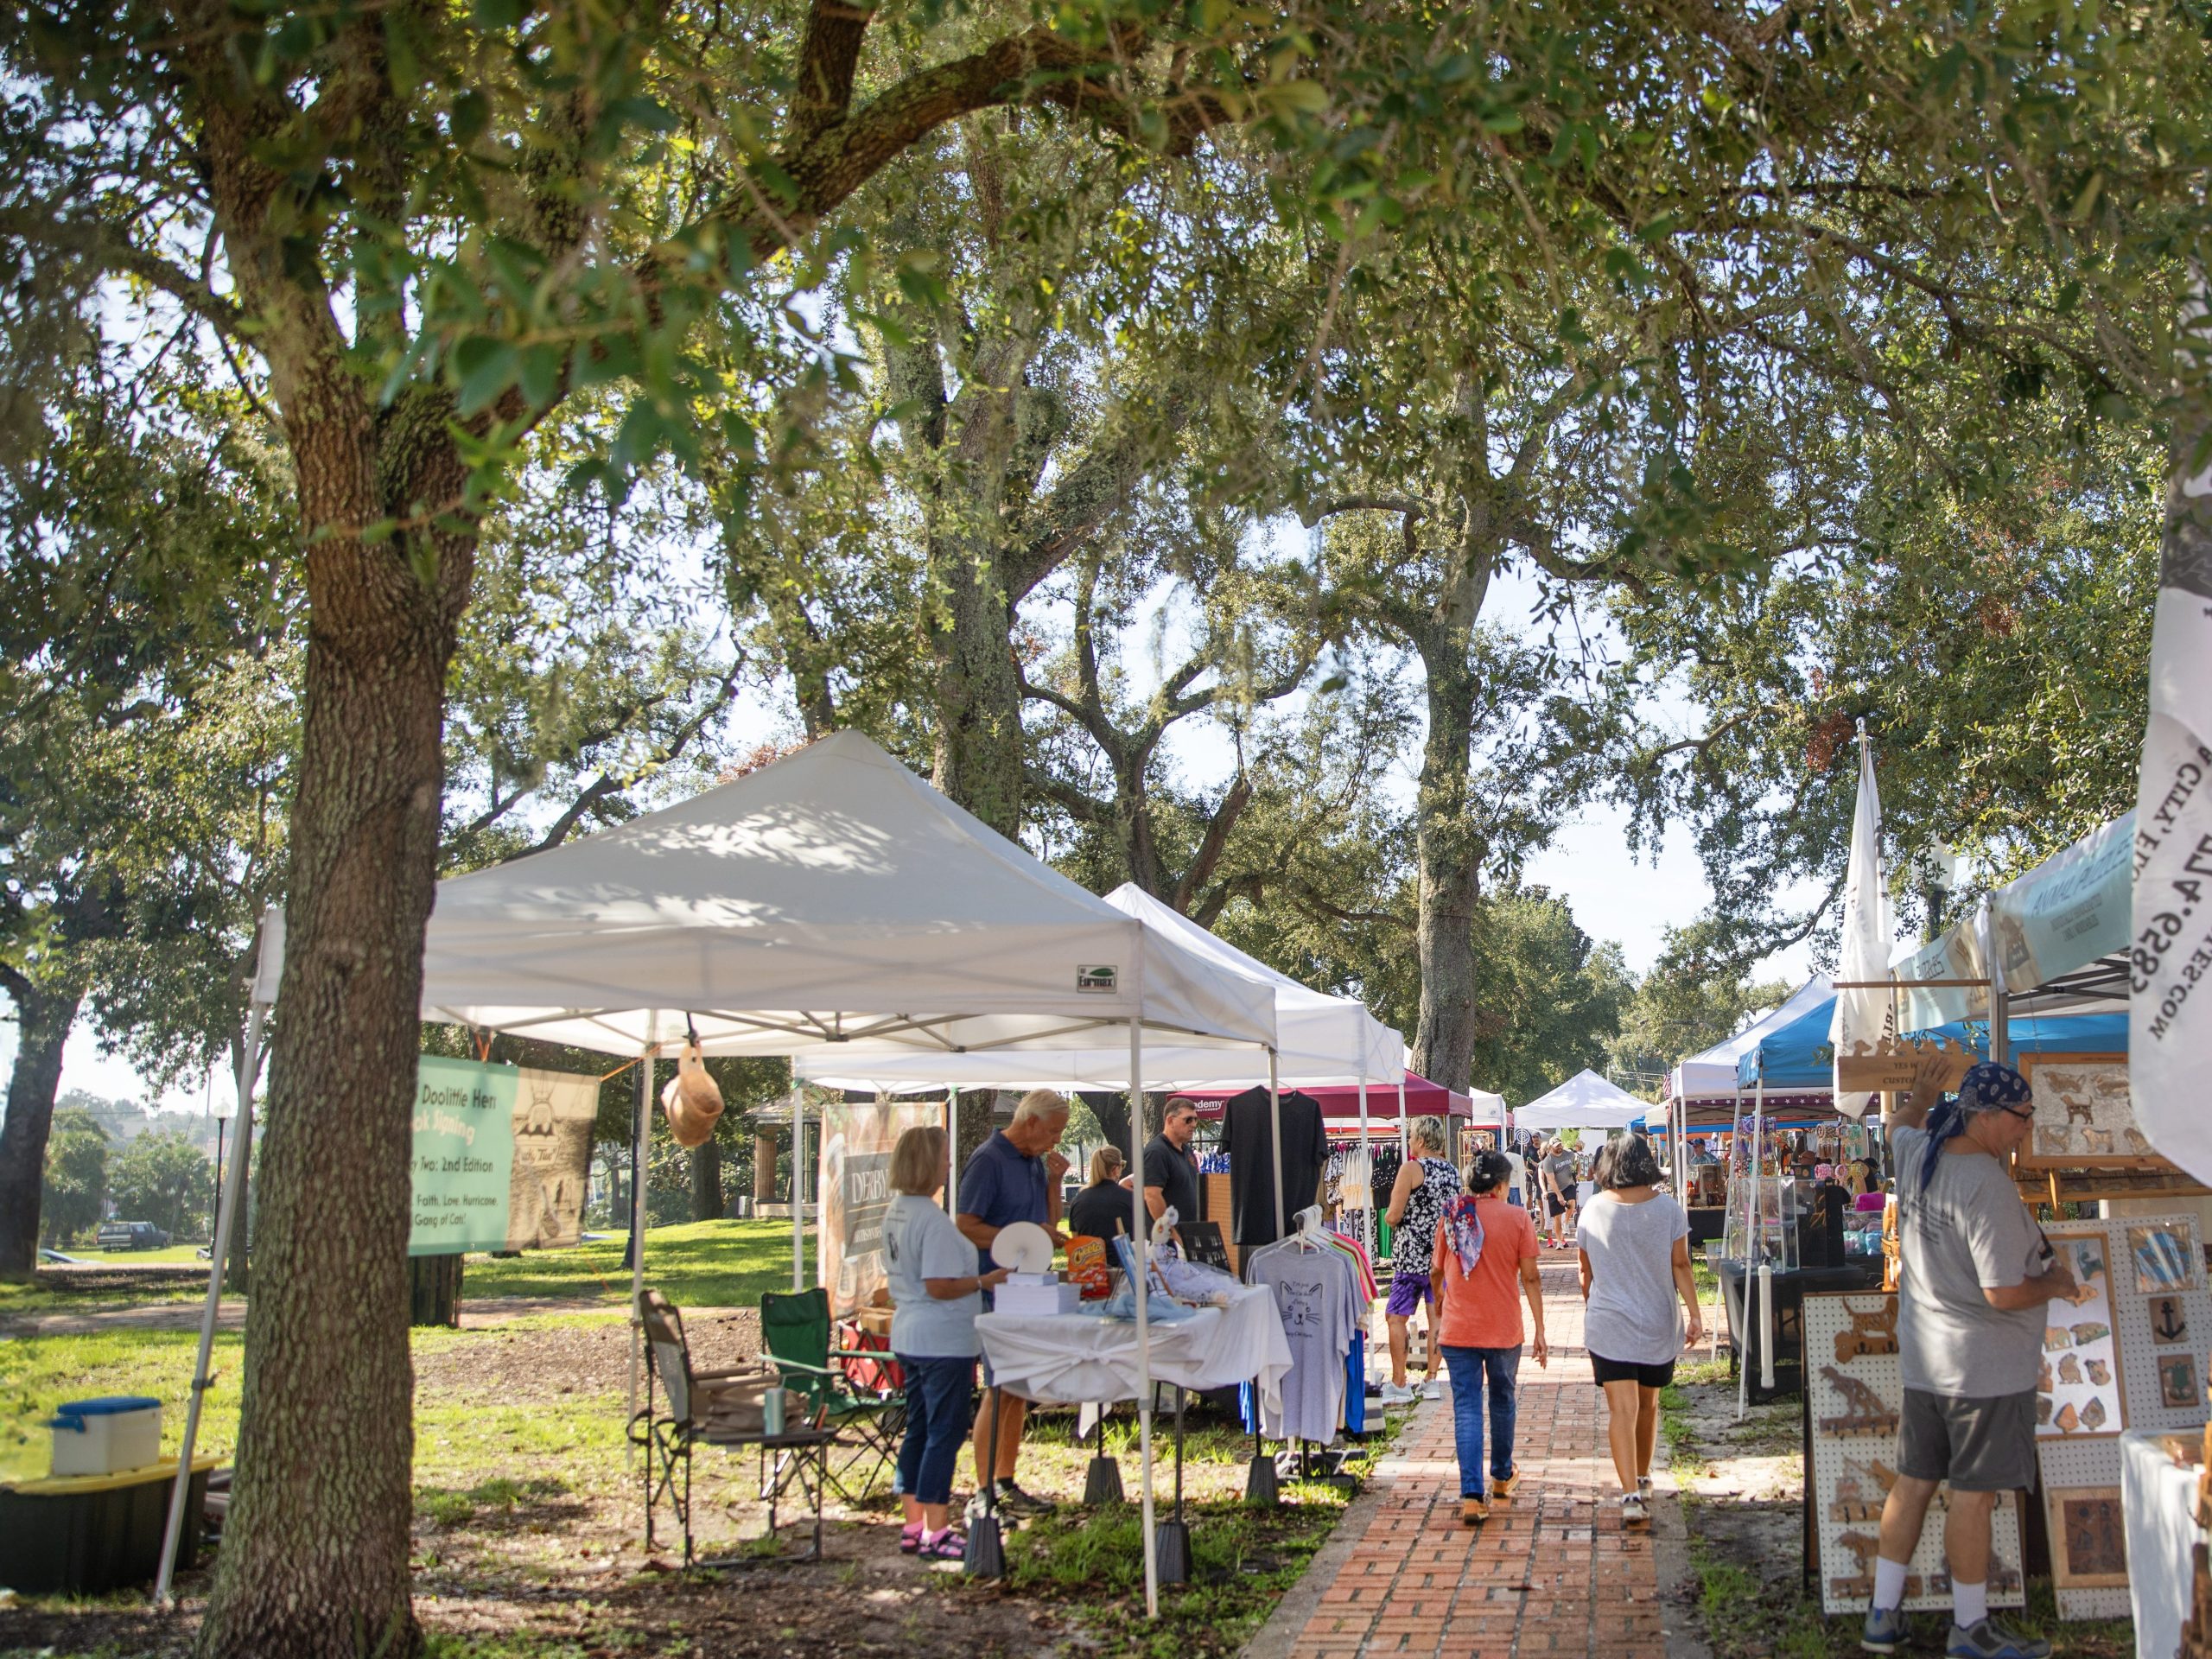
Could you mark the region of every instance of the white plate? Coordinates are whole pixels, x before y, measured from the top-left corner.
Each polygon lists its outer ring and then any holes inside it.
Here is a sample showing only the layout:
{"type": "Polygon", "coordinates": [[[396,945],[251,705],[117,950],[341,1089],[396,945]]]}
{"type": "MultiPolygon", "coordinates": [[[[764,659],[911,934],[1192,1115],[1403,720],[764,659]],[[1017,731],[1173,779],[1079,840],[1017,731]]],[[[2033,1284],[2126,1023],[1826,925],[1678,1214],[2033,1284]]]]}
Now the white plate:
{"type": "Polygon", "coordinates": [[[1017,1273],[1046,1273],[1052,1270],[1053,1243],[1050,1234],[1039,1224],[1025,1221],[1008,1224],[998,1232],[990,1249],[994,1262],[1017,1273]]]}

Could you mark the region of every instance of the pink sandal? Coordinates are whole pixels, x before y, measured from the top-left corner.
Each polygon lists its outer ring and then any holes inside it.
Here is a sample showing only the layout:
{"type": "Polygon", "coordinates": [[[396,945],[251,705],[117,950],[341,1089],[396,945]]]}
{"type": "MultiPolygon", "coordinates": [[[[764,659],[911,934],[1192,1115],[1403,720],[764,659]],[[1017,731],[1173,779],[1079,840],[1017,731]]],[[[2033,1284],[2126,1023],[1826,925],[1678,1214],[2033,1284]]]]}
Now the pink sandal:
{"type": "Polygon", "coordinates": [[[924,1534],[919,1542],[918,1553],[925,1560],[963,1561],[965,1556],[965,1536],[955,1529],[949,1527],[935,1535],[924,1534]]]}
{"type": "Polygon", "coordinates": [[[911,1554],[918,1553],[921,1548],[925,1526],[919,1522],[902,1526],[899,1541],[900,1553],[911,1554]]]}

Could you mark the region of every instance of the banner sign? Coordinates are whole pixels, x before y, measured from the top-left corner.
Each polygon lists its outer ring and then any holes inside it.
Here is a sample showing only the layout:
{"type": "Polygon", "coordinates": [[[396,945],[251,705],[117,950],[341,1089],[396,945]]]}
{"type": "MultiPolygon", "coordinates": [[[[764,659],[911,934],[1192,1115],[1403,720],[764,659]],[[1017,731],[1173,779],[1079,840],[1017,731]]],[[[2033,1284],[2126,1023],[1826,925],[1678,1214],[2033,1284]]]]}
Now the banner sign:
{"type": "Polygon", "coordinates": [[[412,1207],[409,1250],[414,1255],[572,1246],[578,1242],[600,1080],[592,1077],[426,1056],[420,1058],[413,1124],[412,1207]]]}
{"type": "Polygon", "coordinates": [[[817,1237],[820,1283],[829,1291],[833,1314],[843,1314],[867,1304],[888,1283],[881,1229],[893,1192],[889,1179],[892,1153],[900,1135],[909,1128],[940,1125],[944,1110],[943,1103],[857,1103],[834,1101],[824,1103],[820,1135],[817,1237]]]}

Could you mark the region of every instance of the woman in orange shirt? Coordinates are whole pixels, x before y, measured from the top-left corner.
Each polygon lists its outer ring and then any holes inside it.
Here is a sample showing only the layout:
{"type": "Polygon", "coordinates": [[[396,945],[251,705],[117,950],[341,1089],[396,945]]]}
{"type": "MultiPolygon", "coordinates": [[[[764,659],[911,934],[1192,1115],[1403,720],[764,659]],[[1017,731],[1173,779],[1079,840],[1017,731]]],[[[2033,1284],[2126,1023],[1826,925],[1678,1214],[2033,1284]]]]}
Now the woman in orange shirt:
{"type": "Polygon", "coordinates": [[[1548,1366],[1536,1233],[1528,1211],[1508,1202],[1505,1192],[1512,1166],[1501,1152],[1478,1152],[1465,1179],[1466,1195],[1455,1200],[1436,1228],[1431,1274],[1439,1345],[1451,1374],[1464,1524],[1472,1526],[1488,1518],[1490,1498],[1510,1501],[1519,1481],[1513,1458],[1517,1382],[1524,1333],[1518,1300],[1525,1296],[1533,1325],[1533,1354],[1540,1368],[1548,1366]],[[1490,1432],[1488,1495],[1484,1484],[1484,1379],[1486,1375],[1490,1432]]]}

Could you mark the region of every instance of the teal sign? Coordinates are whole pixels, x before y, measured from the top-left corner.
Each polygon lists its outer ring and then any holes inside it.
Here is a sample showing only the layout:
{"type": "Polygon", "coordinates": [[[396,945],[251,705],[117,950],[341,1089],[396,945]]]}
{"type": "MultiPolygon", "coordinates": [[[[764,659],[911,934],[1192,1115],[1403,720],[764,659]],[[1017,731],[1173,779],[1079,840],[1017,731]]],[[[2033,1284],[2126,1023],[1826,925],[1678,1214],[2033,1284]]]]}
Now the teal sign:
{"type": "Polygon", "coordinates": [[[424,1056],[420,1059],[413,1122],[413,1202],[409,1253],[420,1255],[507,1249],[515,1149],[514,1122],[520,1074],[512,1067],[424,1056]]]}

